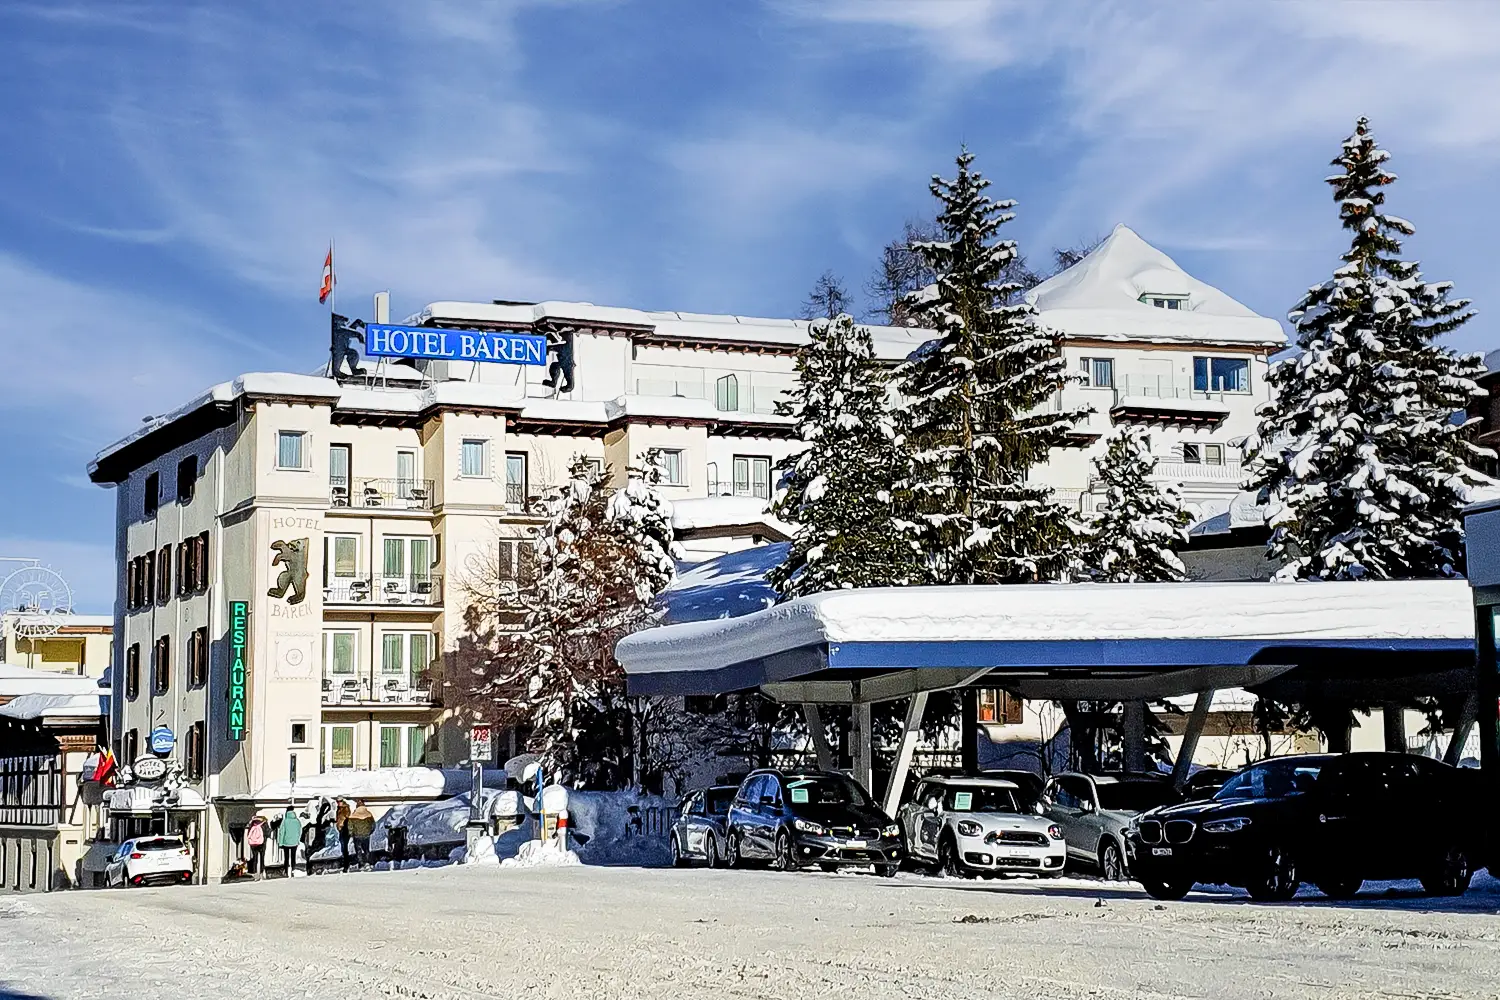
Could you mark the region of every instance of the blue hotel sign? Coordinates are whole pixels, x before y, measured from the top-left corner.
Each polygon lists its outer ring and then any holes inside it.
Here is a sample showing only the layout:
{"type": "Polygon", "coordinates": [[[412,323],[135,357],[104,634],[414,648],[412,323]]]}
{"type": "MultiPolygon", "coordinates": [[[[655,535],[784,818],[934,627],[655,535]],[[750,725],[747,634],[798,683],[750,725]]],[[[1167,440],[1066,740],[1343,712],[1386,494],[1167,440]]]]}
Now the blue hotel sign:
{"type": "Polygon", "coordinates": [[[494,332],[398,326],[385,324],[368,324],[365,328],[365,355],[376,357],[392,357],[501,363],[542,366],[546,364],[547,344],[545,336],[511,331],[494,332]]]}

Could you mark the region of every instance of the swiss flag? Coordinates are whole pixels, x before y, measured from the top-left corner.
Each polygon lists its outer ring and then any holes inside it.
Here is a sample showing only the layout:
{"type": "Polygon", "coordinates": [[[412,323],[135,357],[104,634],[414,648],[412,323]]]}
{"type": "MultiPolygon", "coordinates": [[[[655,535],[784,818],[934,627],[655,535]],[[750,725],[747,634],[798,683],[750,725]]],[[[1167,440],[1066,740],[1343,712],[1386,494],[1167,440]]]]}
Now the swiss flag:
{"type": "Polygon", "coordinates": [[[319,303],[326,303],[333,290],[335,279],[333,267],[332,249],[331,246],[325,260],[319,298],[319,303]]]}

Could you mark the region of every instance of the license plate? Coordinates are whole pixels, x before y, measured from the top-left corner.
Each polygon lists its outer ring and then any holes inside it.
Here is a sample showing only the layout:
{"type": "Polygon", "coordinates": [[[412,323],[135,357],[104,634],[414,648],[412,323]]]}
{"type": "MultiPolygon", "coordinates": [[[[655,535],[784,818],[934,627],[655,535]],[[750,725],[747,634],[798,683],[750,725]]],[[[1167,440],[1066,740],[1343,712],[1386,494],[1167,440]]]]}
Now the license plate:
{"type": "Polygon", "coordinates": [[[845,846],[852,848],[864,848],[866,845],[866,841],[861,839],[853,839],[845,841],[845,846]]]}
{"type": "Polygon", "coordinates": [[[1152,856],[1171,856],[1173,852],[1172,848],[1166,847],[1155,847],[1151,849],[1152,856]]]}

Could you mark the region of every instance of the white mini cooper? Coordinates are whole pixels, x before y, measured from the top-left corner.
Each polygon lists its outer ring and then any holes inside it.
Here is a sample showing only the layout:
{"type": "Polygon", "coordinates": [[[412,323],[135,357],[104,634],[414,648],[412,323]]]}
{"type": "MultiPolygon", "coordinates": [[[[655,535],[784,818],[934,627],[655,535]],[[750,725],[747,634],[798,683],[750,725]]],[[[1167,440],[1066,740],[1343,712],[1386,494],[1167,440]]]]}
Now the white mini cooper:
{"type": "Polygon", "coordinates": [[[901,807],[898,814],[908,857],[950,875],[978,873],[1029,873],[1053,877],[1062,874],[1066,859],[1066,843],[1061,829],[1049,819],[1021,810],[1018,785],[1006,779],[975,777],[931,777],[919,783],[914,798],[901,807]]]}

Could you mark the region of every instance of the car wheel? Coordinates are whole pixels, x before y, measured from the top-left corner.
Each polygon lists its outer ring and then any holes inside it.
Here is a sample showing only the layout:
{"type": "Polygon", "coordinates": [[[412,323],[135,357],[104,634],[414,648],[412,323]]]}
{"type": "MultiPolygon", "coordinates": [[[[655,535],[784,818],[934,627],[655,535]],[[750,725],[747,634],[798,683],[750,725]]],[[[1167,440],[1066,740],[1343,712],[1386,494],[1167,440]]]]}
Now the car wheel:
{"type": "Polygon", "coordinates": [[[939,844],[938,855],[938,869],[943,875],[953,877],[963,877],[966,873],[959,859],[956,843],[951,836],[944,836],[939,844]]]}
{"type": "Polygon", "coordinates": [[[1466,851],[1458,847],[1450,847],[1446,853],[1438,870],[1420,880],[1424,889],[1430,895],[1451,896],[1460,896],[1468,889],[1472,876],[1472,868],[1466,851]]]}
{"type": "Polygon", "coordinates": [[[1100,845],[1098,854],[1099,860],[1099,867],[1103,878],[1107,881],[1119,881],[1124,879],[1125,871],[1123,856],[1117,843],[1112,838],[1106,838],[1100,845]]]}
{"type": "Polygon", "coordinates": [[[686,862],[683,856],[680,844],[677,836],[674,832],[670,838],[670,846],[671,862],[673,867],[680,868],[685,866],[686,862]]]}
{"type": "Polygon", "coordinates": [[[742,860],[737,832],[731,829],[726,836],[725,858],[727,867],[734,869],[741,867],[742,860]]]}
{"type": "Polygon", "coordinates": [[[773,867],[779,871],[795,871],[798,867],[791,838],[787,831],[783,830],[776,836],[773,863],[773,867]]]}
{"type": "Polygon", "coordinates": [[[707,868],[716,868],[720,866],[720,858],[716,835],[709,833],[705,835],[704,850],[707,868]]]}
{"type": "Polygon", "coordinates": [[[1299,886],[1295,863],[1289,852],[1280,847],[1271,847],[1266,850],[1258,873],[1246,887],[1252,899],[1263,902],[1276,902],[1290,900],[1295,894],[1299,886]]]}
{"type": "Polygon", "coordinates": [[[889,878],[894,878],[900,871],[900,864],[885,864],[876,866],[876,872],[880,877],[889,878]]]}
{"type": "Polygon", "coordinates": [[[824,862],[819,865],[821,870],[828,873],[835,873],[839,870],[839,866],[837,864],[824,862]]]}
{"type": "Polygon", "coordinates": [[[1189,880],[1163,880],[1142,878],[1140,881],[1147,894],[1158,900],[1176,901],[1184,898],[1192,888],[1193,882],[1189,880]]]}
{"type": "Polygon", "coordinates": [[[1316,882],[1316,886],[1321,893],[1330,898],[1340,900],[1346,900],[1355,897],[1362,886],[1364,880],[1353,878],[1341,878],[1316,882]]]}

